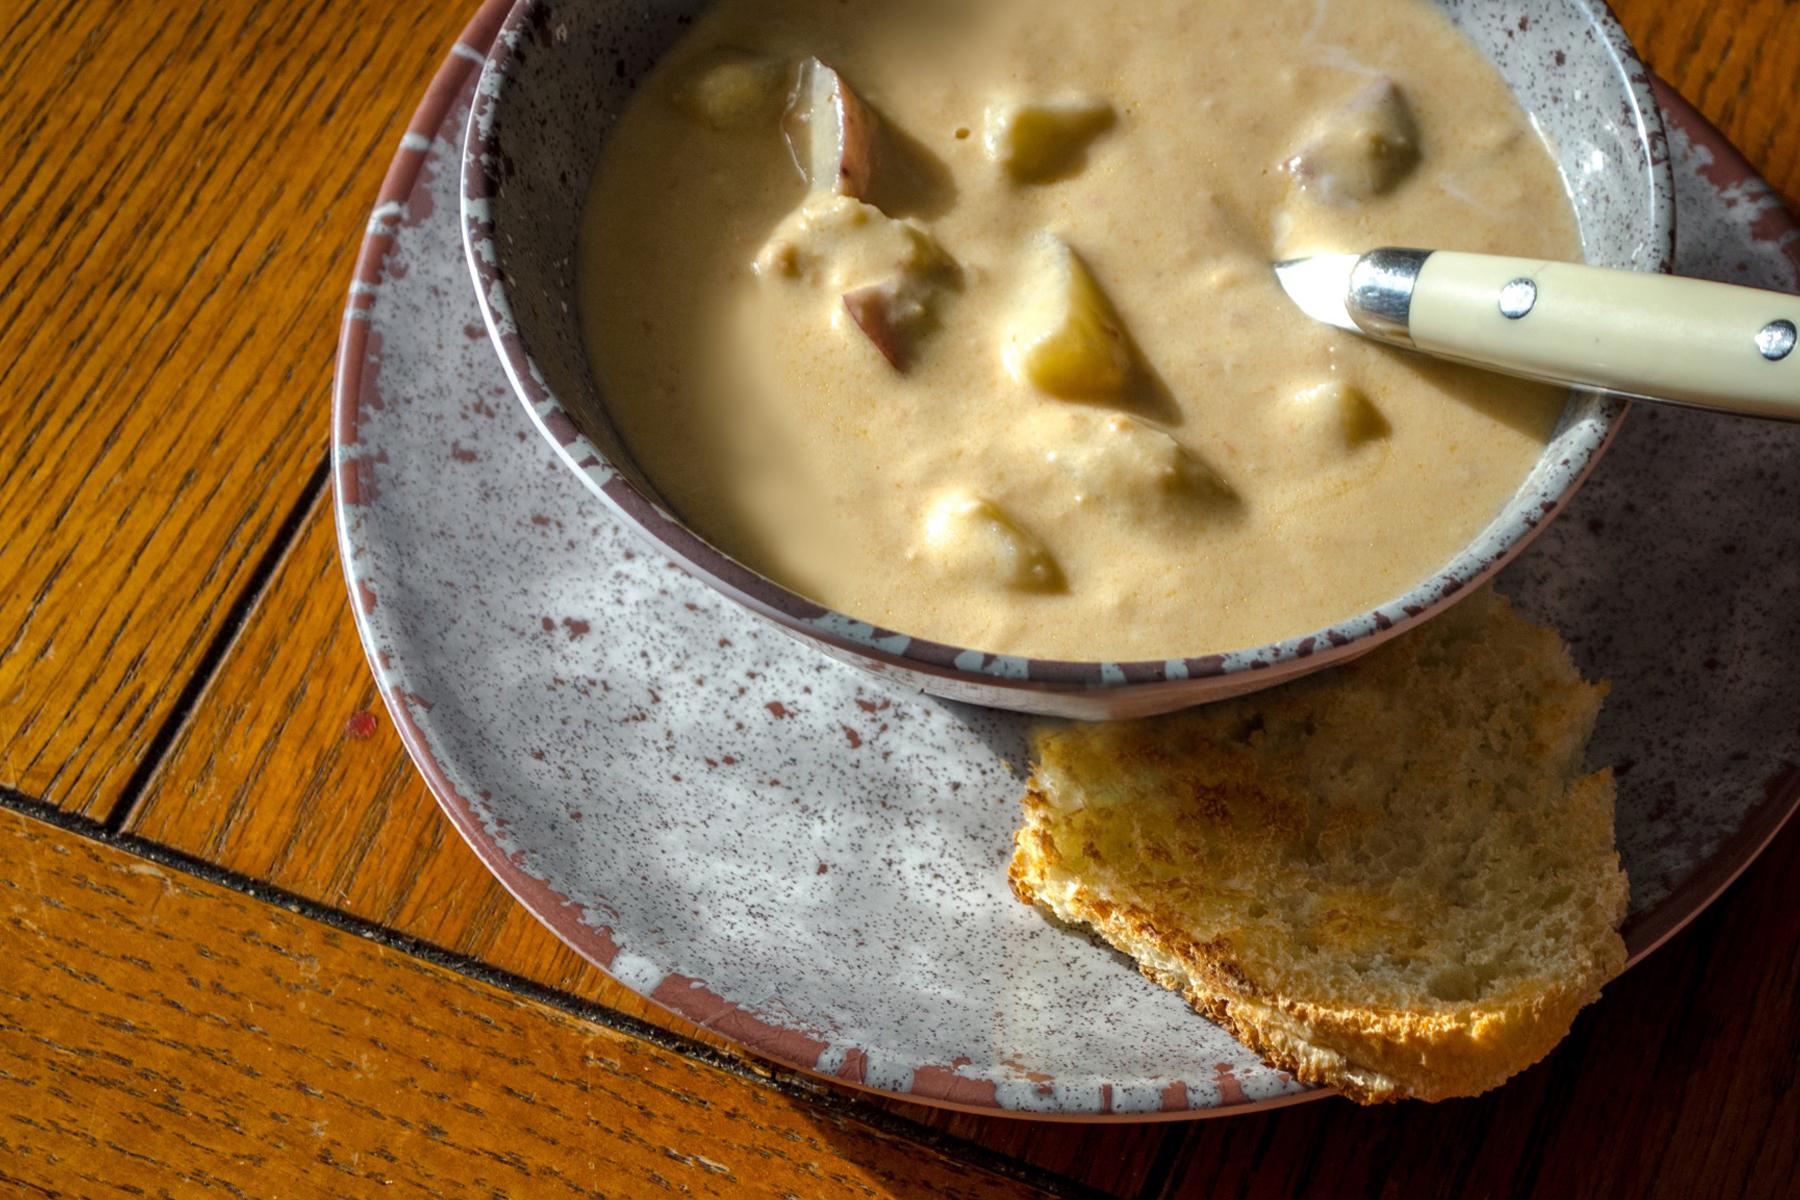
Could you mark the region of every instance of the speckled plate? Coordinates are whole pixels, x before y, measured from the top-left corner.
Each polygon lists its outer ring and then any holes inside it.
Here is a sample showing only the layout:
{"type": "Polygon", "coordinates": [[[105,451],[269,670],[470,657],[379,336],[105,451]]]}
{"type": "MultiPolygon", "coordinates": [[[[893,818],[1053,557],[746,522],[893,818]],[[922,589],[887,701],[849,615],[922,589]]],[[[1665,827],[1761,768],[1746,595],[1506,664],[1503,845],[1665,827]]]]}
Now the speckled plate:
{"type": "MultiPolygon", "coordinates": [[[[481,60],[507,6],[489,0],[449,56],[404,138],[370,224],[342,327],[334,428],[339,539],[359,629],[395,724],[447,814],[505,886],[573,947],[639,993],[778,1062],[925,1103],[1046,1116],[1133,1119],[1249,1110],[1310,1096],[1108,951],[1050,926],[1008,894],[1005,877],[1026,719],[894,691],[799,646],[645,549],[568,476],[517,404],[482,329],[463,256],[456,207],[460,136],[481,60]]],[[[1794,807],[1800,744],[1800,429],[1640,407],[1574,506],[1501,579],[1506,592],[1565,632],[1586,672],[1614,681],[1593,754],[1620,769],[1619,840],[1634,892],[1627,941],[1640,957],[1692,917],[1752,859],[1794,807]]],[[[1800,234],[1734,152],[1680,101],[1665,95],[1678,174],[1683,272],[1792,289],[1800,279],[1800,234]]]]}

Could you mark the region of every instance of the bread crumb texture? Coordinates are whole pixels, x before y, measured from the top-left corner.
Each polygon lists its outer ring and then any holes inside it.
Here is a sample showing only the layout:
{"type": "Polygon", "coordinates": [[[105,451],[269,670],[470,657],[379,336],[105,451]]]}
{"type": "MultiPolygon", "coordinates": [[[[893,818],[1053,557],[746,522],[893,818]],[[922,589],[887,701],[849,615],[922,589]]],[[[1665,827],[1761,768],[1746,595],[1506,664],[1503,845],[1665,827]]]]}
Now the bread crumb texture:
{"type": "Polygon", "coordinates": [[[1155,720],[1040,728],[1010,875],[1016,894],[1068,923],[1091,927],[1277,1067],[1366,1103],[1472,1095],[1490,1089],[1545,1055],[1627,960],[1618,931],[1629,895],[1614,843],[1612,774],[1583,771],[1584,752],[1606,690],[1582,680],[1556,632],[1530,624],[1488,589],[1397,641],[1337,670],[1264,693],[1155,720]]]}

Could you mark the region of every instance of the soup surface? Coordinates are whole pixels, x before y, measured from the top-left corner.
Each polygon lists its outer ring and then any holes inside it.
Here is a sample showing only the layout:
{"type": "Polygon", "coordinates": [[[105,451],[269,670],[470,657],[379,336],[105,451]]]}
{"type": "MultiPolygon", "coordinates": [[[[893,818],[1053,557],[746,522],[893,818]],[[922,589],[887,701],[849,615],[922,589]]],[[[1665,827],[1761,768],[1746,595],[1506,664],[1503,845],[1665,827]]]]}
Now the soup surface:
{"type": "Polygon", "coordinates": [[[582,306],[591,357],[627,448],[676,512],[729,555],[793,589],[876,626],[995,653],[1089,660],[1159,659],[1228,651],[1314,630],[1396,596],[1440,568],[1489,521],[1530,470],[1561,409],[1563,394],[1382,348],[1309,321],[1280,293],[1269,264],[1301,253],[1401,245],[1579,259],[1575,220],[1551,158],[1494,68],[1426,0],[719,0],[640,90],[608,140],[585,216],[582,306]]]}

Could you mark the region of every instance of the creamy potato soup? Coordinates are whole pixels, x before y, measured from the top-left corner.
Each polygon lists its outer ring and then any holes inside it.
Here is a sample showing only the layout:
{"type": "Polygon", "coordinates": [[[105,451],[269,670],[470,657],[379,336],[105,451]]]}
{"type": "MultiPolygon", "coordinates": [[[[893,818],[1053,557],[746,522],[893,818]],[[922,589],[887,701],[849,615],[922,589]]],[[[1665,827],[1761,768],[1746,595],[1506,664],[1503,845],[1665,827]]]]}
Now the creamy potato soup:
{"type": "Polygon", "coordinates": [[[1088,660],[1159,659],[1243,648],[1317,629],[1396,596],[1440,568],[1491,519],[1533,465],[1564,402],[1560,393],[1395,352],[1310,322],[1278,290],[1270,262],[1308,252],[1403,245],[1579,259],[1574,219],[1551,158],[1493,67],[1426,0],[720,0],[642,87],[612,133],[594,181],[583,236],[583,315],[594,366],[627,449],[676,512],[726,553],[792,589],[873,625],[996,653],[1088,660]]]}

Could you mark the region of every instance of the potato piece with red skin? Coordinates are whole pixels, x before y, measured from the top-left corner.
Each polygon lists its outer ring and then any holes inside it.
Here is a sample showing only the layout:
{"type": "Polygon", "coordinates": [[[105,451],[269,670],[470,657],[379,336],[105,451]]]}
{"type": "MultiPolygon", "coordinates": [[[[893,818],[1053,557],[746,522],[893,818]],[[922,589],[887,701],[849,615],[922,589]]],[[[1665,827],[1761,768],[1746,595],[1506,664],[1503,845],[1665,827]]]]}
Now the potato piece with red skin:
{"type": "Polygon", "coordinates": [[[815,191],[773,231],[752,266],[770,290],[769,296],[782,305],[811,304],[821,292],[840,310],[832,315],[833,325],[853,324],[897,371],[908,371],[922,342],[936,327],[944,293],[961,287],[961,270],[924,228],[911,221],[890,218],[868,203],[835,193],[815,191]]]}
{"type": "Polygon", "coordinates": [[[1302,189],[1333,206],[1350,207],[1392,192],[1414,171],[1421,159],[1421,134],[1403,91],[1393,80],[1384,78],[1369,84],[1336,108],[1322,115],[1306,134],[1299,149],[1281,165],[1302,189]]]}
{"type": "Polygon", "coordinates": [[[813,56],[802,60],[781,126],[796,164],[812,191],[828,191],[862,200],[869,199],[875,174],[879,136],[879,118],[849,86],[840,73],[813,56]]]}
{"type": "Polygon", "coordinates": [[[930,327],[931,315],[927,303],[902,279],[891,279],[846,293],[842,298],[846,311],[854,323],[895,369],[904,373],[908,369],[920,335],[930,327]]]}

